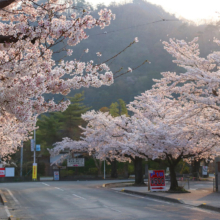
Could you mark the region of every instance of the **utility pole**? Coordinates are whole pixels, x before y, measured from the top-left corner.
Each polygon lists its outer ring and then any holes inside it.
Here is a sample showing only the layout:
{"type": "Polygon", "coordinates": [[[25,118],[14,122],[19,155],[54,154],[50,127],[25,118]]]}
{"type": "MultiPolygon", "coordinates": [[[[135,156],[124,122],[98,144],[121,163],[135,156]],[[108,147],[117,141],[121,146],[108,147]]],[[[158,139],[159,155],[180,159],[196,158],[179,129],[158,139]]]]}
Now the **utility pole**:
{"type": "Polygon", "coordinates": [[[23,159],[23,141],[21,141],[21,151],[20,164],[20,177],[22,177],[22,173],[23,159]]]}
{"type": "Polygon", "coordinates": [[[36,130],[34,130],[34,138],[33,142],[34,150],[34,156],[33,154],[34,159],[33,164],[32,174],[32,178],[35,182],[37,179],[37,170],[36,155],[36,130]]]}
{"type": "Polygon", "coordinates": [[[106,178],[105,173],[105,159],[104,162],[104,180],[106,178]]]}
{"type": "Polygon", "coordinates": [[[36,162],[36,130],[34,128],[34,165],[36,162]]]}

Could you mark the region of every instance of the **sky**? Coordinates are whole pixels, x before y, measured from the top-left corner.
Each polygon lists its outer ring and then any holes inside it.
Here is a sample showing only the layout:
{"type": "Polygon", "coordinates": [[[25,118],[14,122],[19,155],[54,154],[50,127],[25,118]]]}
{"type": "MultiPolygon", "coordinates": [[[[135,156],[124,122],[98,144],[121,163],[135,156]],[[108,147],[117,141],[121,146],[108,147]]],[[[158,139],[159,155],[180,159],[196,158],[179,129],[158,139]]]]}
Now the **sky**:
{"type": "MultiPolygon", "coordinates": [[[[158,5],[162,6],[165,10],[171,13],[173,13],[177,15],[177,17],[182,17],[186,19],[191,20],[195,22],[201,22],[201,20],[208,20],[212,19],[215,20],[219,20],[220,18],[220,0],[148,0],[148,2],[158,5]],[[217,13],[215,12],[219,12],[219,14],[217,13]]],[[[111,0],[86,0],[89,2],[94,5],[94,4],[103,3],[107,5],[111,2],[113,1],[111,0]]],[[[114,2],[118,3],[127,2],[131,2],[131,0],[114,0],[114,2]]]]}

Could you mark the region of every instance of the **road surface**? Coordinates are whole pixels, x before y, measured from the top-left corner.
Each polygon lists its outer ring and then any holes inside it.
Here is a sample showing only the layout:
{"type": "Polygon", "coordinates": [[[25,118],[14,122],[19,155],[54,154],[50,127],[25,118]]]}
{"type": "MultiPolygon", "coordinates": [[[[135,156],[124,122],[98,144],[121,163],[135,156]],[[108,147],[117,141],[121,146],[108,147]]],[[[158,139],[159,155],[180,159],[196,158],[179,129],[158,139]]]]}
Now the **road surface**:
{"type": "Polygon", "coordinates": [[[26,219],[29,220],[99,220],[110,220],[114,219],[125,220],[129,220],[133,219],[138,220],[179,220],[186,219],[184,220],[216,219],[220,219],[220,213],[215,212],[178,204],[160,201],[154,199],[133,195],[126,194],[122,192],[117,192],[111,189],[103,188],[101,185],[110,181],[53,181],[49,182],[37,182],[15,183],[0,183],[0,189],[4,190],[6,196],[8,209],[9,213],[20,220],[26,219]]]}

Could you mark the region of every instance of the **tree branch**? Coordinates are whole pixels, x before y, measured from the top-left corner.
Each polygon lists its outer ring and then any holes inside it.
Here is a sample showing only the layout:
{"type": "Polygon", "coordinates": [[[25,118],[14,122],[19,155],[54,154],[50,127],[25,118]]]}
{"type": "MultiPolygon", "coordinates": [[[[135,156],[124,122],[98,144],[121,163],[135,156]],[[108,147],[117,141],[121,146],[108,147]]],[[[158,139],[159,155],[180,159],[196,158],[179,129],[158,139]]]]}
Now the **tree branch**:
{"type": "Polygon", "coordinates": [[[17,0],[0,0],[0,9],[2,9],[8,6],[17,0]]]}

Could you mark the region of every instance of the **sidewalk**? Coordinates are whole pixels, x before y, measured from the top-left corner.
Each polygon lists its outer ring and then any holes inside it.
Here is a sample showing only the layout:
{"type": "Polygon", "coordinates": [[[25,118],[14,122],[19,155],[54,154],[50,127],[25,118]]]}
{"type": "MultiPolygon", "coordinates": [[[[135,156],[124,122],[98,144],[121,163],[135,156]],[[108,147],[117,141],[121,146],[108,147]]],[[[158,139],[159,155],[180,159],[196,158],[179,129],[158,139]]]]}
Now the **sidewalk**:
{"type": "MultiPolygon", "coordinates": [[[[146,187],[137,187],[125,185],[126,184],[119,186],[117,183],[117,186],[112,185],[112,187],[110,186],[105,185],[117,191],[121,191],[125,193],[136,194],[142,196],[150,197],[156,199],[163,200],[171,202],[180,203],[192,206],[203,208],[220,212],[220,193],[216,192],[213,192],[212,184],[207,184],[207,181],[199,181],[195,183],[194,184],[191,189],[187,189],[187,186],[186,189],[192,193],[179,193],[157,192],[150,192],[149,193],[147,185],[146,187]]],[[[169,185],[167,185],[167,190],[169,189],[169,185]]]]}

